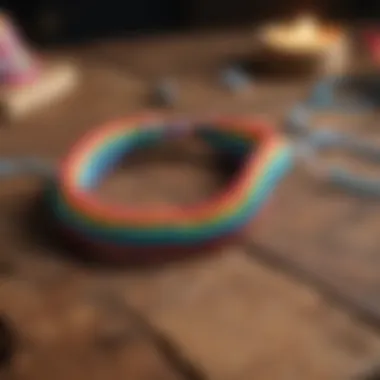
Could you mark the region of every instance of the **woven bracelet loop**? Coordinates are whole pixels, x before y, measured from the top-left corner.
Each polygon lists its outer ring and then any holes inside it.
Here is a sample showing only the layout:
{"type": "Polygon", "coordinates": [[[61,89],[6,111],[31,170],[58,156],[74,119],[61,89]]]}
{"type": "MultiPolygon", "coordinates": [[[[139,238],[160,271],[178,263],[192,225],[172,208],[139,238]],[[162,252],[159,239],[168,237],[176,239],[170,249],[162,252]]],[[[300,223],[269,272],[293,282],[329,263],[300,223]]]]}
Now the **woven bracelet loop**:
{"type": "MultiPolygon", "coordinates": [[[[93,190],[105,174],[127,153],[138,147],[153,144],[174,134],[178,122],[169,118],[155,115],[143,115],[114,121],[91,132],[79,141],[67,155],[61,167],[60,173],[49,199],[53,214],[61,230],[68,234],[76,241],[86,245],[105,258],[129,259],[131,255],[148,258],[163,252],[184,250],[197,250],[209,244],[214,244],[237,233],[258,213],[278,182],[291,166],[292,158],[290,147],[264,123],[246,118],[214,118],[191,125],[191,132],[198,135],[222,154],[238,156],[245,160],[242,168],[232,183],[219,195],[213,199],[189,207],[171,206],[151,206],[146,207],[111,203],[97,198],[93,190]]],[[[180,125],[177,132],[189,131],[190,125],[185,123],[180,125]]]]}

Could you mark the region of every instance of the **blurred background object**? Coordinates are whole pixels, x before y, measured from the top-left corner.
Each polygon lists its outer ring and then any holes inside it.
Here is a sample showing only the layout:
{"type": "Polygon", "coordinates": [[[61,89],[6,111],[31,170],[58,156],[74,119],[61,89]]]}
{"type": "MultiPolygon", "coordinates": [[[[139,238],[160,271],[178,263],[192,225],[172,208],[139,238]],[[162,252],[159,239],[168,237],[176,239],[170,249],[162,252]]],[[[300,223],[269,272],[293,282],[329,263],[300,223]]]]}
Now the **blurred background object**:
{"type": "Polygon", "coordinates": [[[3,5],[7,9],[12,12],[26,30],[27,34],[33,39],[42,43],[54,43],[79,41],[95,37],[110,35],[116,35],[122,32],[128,32],[133,30],[134,34],[149,31],[162,31],[175,28],[182,24],[181,3],[173,0],[162,0],[158,1],[144,0],[129,2],[118,0],[103,1],[95,2],[88,0],[75,1],[71,0],[40,0],[25,2],[16,0],[3,5]]]}
{"type": "Polygon", "coordinates": [[[111,36],[130,33],[134,35],[143,33],[156,32],[163,32],[202,27],[219,27],[249,24],[259,20],[293,15],[298,12],[312,11],[325,17],[344,19],[372,19],[380,17],[380,3],[375,0],[360,1],[356,0],[323,0],[319,1],[305,0],[291,0],[287,1],[277,0],[257,1],[245,0],[191,0],[186,1],[164,0],[143,0],[132,2],[120,0],[99,1],[79,0],[32,0],[28,2],[18,0],[0,2],[1,6],[12,12],[31,38],[40,43],[55,43],[80,41],[98,37],[111,36]]]}

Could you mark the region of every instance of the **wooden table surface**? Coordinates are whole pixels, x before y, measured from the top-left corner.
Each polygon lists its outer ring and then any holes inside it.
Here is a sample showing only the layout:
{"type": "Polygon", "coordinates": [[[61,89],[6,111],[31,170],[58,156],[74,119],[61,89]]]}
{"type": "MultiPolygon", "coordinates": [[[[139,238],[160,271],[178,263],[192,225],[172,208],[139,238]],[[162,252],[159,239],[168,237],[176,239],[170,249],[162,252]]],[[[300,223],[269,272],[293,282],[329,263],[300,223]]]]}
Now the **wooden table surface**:
{"type": "MultiPolygon", "coordinates": [[[[249,250],[246,245],[227,246],[215,255],[194,260],[146,269],[119,268],[115,270],[73,260],[31,228],[30,215],[36,197],[43,188],[43,182],[34,178],[17,178],[2,180],[0,190],[0,230],[1,234],[0,267],[0,309],[11,320],[17,335],[16,353],[11,367],[3,370],[4,379],[56,379],[211,380],[292,379],[325,380],[348,379],[362,369],[377,363],[380,347],[379,333],[359,319],[353,312],[330,298],[319,288],[308,285],[283,270],[287,265],[272,267],[267,263],[296,263],[304,273],[317,277],[320,285],[327,284],[343,297],[353,296],[372,305],[378,305],[378,268],[380,264],[376,257],[376,204],[353,199],[317,184],[296,170],[281,186],[264,218],[253,227],[249,250]],[[340,228],[342,217],[352,221],[340,228]]],[[[175,110],[184,113],[197,113],[219,111],[262,115],[279,124],[289,107],[306,93],[308,83],[258,80],[253,88],[241,94],[232,94],[219,86],[218,71],[225,61],[250,50],[250,33],[245,31],[221,35],[202,35],[94,43],[69,51],[83,70],[83,81],[75,94],[56,107],[36,113],[26,120],[0,130],[0,150],[4,155],[33,154],[57,161],[83,132],[104,121],[146,108],[152,81],[167,75],[175,77],[180,87],[180,96],[175,110]]],[[[131,165],[107,183],[104,195],[133,198],[137,192],[144,199],[151,199],[153,193],[142,189],[156,189],[154,196],[176,193],[181,202],[190,202],[208,195],[222,183],[211,162],[200,165],[159,153],[148,157],[146,165],[131,165]]],[[[354,126],[364,120],[342,117],[337,124],[354,126]]]]}

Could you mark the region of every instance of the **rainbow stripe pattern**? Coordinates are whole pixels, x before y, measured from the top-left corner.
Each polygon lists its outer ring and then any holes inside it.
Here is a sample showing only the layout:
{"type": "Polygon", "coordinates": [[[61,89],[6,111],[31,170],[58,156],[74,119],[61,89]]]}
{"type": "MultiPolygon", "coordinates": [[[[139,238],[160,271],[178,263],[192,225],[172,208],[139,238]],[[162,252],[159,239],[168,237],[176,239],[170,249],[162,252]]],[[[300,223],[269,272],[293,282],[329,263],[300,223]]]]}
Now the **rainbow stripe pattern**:
{"type": "Polygon", "coordinates": [[[110,169],[127,153],[138,147],[156,143],[171,134],[175,128],[176,123],[169,118],[155,115],[140,115],[109,123],[88,134],[75,145],[64,160],[57,180],[49,194],[49,200],[55,219],[62,230],[76,241],[85,244],[103,257],[125,259],[135,255],[155,256],[169,251],[194,250],[223,241],[227,238],[235,235],[249,223],[259,212],[279,181],[292,166],[292,156],[290,148],[282,138],[263,122],[246,118],[213,118],[190,126],[191,133],[196,133],[213,147],[226,155],[237,156],[243,160],[243,166],[227,189],[213,199],[189,207],[139,206],[114,204],[96,197],[92,190],[110,169]]]}

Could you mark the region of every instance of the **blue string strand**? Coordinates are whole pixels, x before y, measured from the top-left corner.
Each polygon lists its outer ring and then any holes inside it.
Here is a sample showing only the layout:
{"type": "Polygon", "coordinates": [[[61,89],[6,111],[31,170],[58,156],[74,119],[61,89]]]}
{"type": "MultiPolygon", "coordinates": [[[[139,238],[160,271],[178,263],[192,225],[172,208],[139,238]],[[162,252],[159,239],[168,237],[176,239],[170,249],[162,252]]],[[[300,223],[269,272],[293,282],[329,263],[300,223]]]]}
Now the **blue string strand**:
{"type": "Polygon", "coordinates": [[[325,78],[315,84],[305,103],[306,105],[315,110],[325,110],[348,113],[359,113],[369,111],[378,106],[380,102],[380,84],[378,78],[368,77],[338,76],[325,78]],[[339,99],[339,89],[345,86],[353,85],[355,82],[360,83],[361,90],[354,91],[361,95],[361,96],[356,99],[345,100],[339,99]]]}
{"type": "Polygon", "coordinates": [[[54,177],[56,169],[54,165],[46,160],[38,157],[20,157],[16,158],[6,157],[0,157],[0,179],[22,175],[31,174],[39,175],[45,177],[54,177]]]}
{"type": "MultiPolygon", "coordinates": [[[[355,137],[344,133],[334,131],[329,128],[320,129],[314,132],[310,130],[311,118],[315,110],[314,106],[319,102],[309,102],[297,104],[291,111],[285,122],[285,131],[298,137],[295,149],[295,153],[298,159],[304,161],[311,161],[316,164],[317,157],[315,157],[317,153],[328,149],[339,149],[344,150],[351,154],[375,163],[380,163],[380,146],[375,145],[371,141],[359,140],[355,137]]],[[[363,176],[357,175],[339,167],[327,166],[322,171],[326,181],[332,185],[340,188],[347,192],[358,196],[371,197],[380,197],[380,179],[370,179],[363,176]]],[[[317,96],[330,96],[327,91],[328,87],[328,81],[323,84],[321,82],[317,88],[320,92],[317,96]]],[[[326,104],[331,101],[331,97],[324,103],[326,104]]],[[[345,78],[342,78],[340,84],[344,82],[345,78]]]]}

